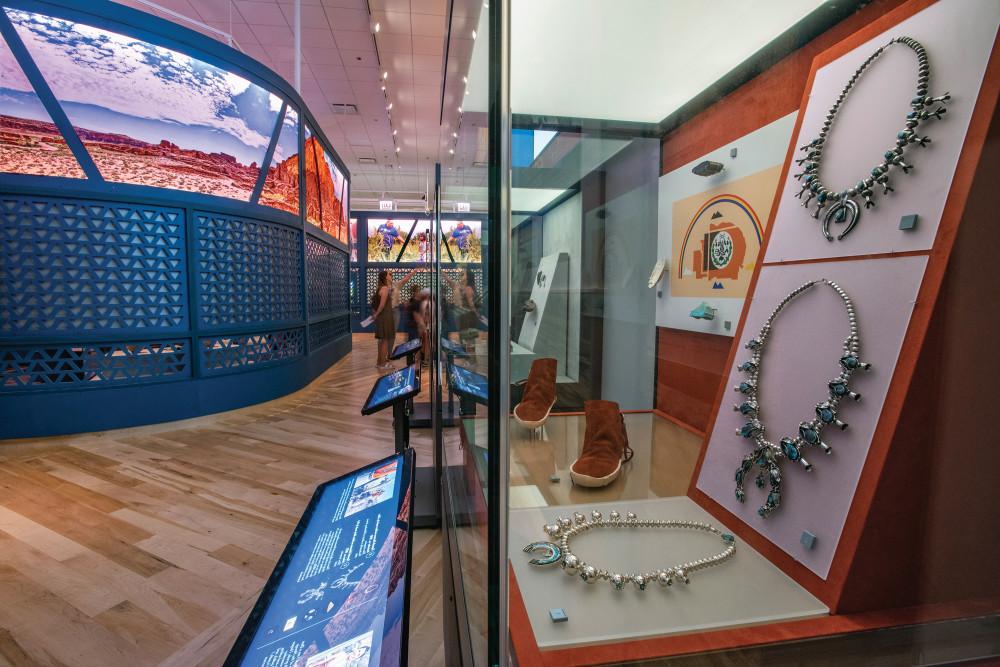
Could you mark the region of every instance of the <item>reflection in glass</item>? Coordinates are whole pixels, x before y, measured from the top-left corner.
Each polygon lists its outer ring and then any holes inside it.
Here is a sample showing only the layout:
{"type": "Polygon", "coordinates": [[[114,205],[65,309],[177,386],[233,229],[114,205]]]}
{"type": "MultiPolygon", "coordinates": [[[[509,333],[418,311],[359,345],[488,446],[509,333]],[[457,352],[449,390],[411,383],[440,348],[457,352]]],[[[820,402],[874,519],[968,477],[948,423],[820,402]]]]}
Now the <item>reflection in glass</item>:
{"type": "Polygon", "coordinates": [[[282,100],[263,88],[239,76],[182,53],[127,36],[75,22],[20,10],[5,10],[34,60],[105,180],[198,192],[244,200],[251,197],[282,100]]]}

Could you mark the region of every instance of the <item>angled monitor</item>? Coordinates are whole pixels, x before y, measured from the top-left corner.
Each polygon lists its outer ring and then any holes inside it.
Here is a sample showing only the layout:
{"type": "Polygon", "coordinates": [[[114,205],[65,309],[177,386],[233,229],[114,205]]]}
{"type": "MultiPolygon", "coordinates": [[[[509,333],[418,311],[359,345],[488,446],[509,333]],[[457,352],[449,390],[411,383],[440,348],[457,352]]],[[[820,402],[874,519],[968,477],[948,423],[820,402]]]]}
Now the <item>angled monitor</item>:
{"type": "Polygon", "coordinates": [[[267,667],[275,665],[299,665],[307,667],[406,665],[407,655],[414,456],[410,449],[318,486],[226,660],[225,667],[267,667]]]}
{"type": "Polygon", "coordinates": [[[371,414],[394,404],[413,397],[420,392],[420,376],[417,364],[413,364],[379,378],[375,383],[361,411],[362,415],[371,414]]]}
{"type": "Polygon", "coordinates": [[[450,388],[457,393],[485,405],[488,400],[488,392],[487,377],[481,374],[453,364],[449,370],[449,376],[450,388]]]}
{"type": "Polygon", "coordinates": [[[421,349],[422,341],[420,338],[415,338],[407,341],[396,346],[389,356],[390,361],[402,358],[409,354],[416,352],[421,349]]]}

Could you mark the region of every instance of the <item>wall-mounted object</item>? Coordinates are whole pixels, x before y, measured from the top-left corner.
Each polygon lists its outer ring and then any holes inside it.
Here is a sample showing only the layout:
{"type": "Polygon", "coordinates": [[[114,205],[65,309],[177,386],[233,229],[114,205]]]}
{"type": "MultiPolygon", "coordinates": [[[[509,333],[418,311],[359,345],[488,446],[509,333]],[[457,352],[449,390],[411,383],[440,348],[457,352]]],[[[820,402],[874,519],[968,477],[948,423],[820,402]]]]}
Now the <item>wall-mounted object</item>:
{"type": "Polygon", "coordinates": [[[668,263],[666,259],[660,259],[655,264],[651,273],[648,284],[648,288],[653,288],[662,278],[669,269],[668,263]]]}
{"type": "Polygon", "coordinates": [[[703,301],[700,305],[690,312],[690,316],[696,319],[713,320],[717,312],[717,308],[711,306],[703,301]]]}
{"type": "Polygon", "coordinates": [[[720,173],[725,166],[721,163],[709,160],[705,160],[694,167],[692,171],[695,175],[706,177],[720,173]]]}

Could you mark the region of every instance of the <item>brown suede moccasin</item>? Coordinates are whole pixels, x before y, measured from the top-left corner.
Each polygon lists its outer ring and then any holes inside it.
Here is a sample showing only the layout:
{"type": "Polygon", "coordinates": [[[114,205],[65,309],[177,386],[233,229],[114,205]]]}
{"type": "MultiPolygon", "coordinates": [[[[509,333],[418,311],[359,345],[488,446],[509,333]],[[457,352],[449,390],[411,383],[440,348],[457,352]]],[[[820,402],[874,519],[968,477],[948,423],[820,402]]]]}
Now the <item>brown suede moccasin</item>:
{"type": "Polygon", "coordinates": [[[518,423],[530,429],[537,428],[543,425],[547,419],[556,399],[556,376],[557,360],[550,358],[538,358],[533,361],[529,373],[521,402],[514,408],[513,414],[518,423]]]}
{"type": "Polygon", "coordinates": [[[585,401],[586,428],[584,441],[579,458],[570,467],[571,478],[575,484],[586,487],[603,487],[614,481],[620,474],[622,462],[632,459],[633,452],[629,445],[624,419],[616,402],[602,400],[585,401]]]}

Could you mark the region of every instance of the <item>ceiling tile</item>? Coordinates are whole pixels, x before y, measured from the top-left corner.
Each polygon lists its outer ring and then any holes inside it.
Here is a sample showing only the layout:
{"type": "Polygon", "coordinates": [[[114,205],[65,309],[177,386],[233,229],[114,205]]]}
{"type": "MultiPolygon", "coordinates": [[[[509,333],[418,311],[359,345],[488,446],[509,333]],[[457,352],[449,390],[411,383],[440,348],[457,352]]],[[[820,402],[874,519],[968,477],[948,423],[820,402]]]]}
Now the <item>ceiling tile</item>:
{"type": "Polygon", "coordinates": [[[371,67],[376,73],[375,77],[377,81],[378,63],[374,49],[361,51],[347,50],[341,50],[341,56],[346,67],[371,67]]]}
{"type": "Polygon", "coordinates": [[[413,35],[418,36],[422,36],[443,37],[446,28],[444,16],[425,14],[410,14],[410,21],[413,35]]]}
{"type": "Polygon", "coordinates": [[[377,38],[380,53],[410,53],[413,48],[413,43],[409,35],[401,34],[384,34],[380,33],[377,38]]]}
{"type": "Polygon", "coordinates": [[[337,48],[348,50],[368,50],[373,48],[373,40],[370,32],[366,31],[340,30],[334,29],[334,37],[337,48]]]}
{"type": "Polygon", "coordinates": [[[437,72],[439,76],[443,66],[442,56],[438,55],[414,55],[412,58],[413,66],[414,70],[431,70],[437,72]]]}
{"type": "Polygon", "coordinates": [[[412,42],[412,52],[416,55],[442,55],[444,51],[444,40],[443,36],[434,37],[426,36],[413,36],[411,40],[412,42]]]}
{"type": "Polygon", "coordinates": [[[440,83],[441,74],[439,71],[425,70],[414,70],[412,78],[414,83],[418,85],[439,85],[440,83]]]}
{"type": "Polygon", "coordinates": [[[262,2],[255,0],[234,0],[239,13],[248,24],[255,25],[286,26],[287,23],[281,10],[278,5],[273,2],[262,2]]]}
{"type": "Polygon", "coordinates": [[[378,11],[373,13],[373,19],[380,23],[380,34],[402,34],[409,35],[411,31],[410,20],[410,14],[405,12],[392,12],[378,11]]]}
{"type": "Polygon", "coordinates": [[[329,48],[313,46],[303,46],[303,57],[312,65],[321,65],[334,73],[327,73],[324,78],[333,78],[346,79],[346,72],[343,71],[342,63],[339,50],[335,48],[329,48]],[[337,66],[332,68],[328,66],[337,66]]]}
{"type": "MultiPolygon", "coordinates": [[[[320,5],[307,5],[303,3],[301,10],[301,19],[303,27],[318,28],[323,27],[327,27],[327,18],[324,8],[320,5]]],[[[281,4],[280,8],[289,26],[294,26],[294,4],[281,4]]]]}
{"type": "Polygon", "coordinates": [[[322,4],[329,9],[330,8],[340,8],[360,10],[367,12],[366,0],[321,0],[322,4]]]}
{"type": "Polygon", "coordinates": [[[377,83],[379,79],[379,73],[377,68],[373,67],[358,67],[348,64],[345,68],[347,72],[349,81],[370,81],[374,83],[377,83]]]}
{"type": "Polygon", "coordinates": [[[194,0],[195,8],[200,18],[205,22],[220,21],[241,20],[240,14],[236,8],[232,6],[231,0],[194,0]]]}
{"type": "Polygon", "coordinates": [[[410,11],[417,14],[433,14],[445,17],[447,4],[446,0],[410,0],[410,11]]]}
{"type": "Polygon", "coordinates": [[[327,7],[326,12],[330,26],[335,30],[369,31],[371,28],[370,18],[366,9],[348,9],[333,7],[327,7]]]}

